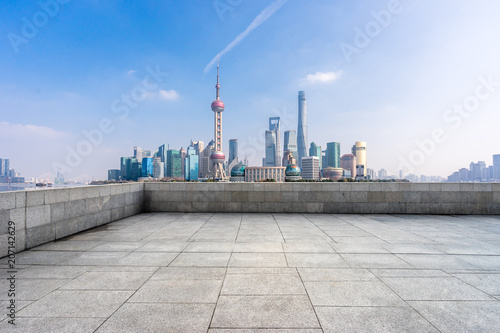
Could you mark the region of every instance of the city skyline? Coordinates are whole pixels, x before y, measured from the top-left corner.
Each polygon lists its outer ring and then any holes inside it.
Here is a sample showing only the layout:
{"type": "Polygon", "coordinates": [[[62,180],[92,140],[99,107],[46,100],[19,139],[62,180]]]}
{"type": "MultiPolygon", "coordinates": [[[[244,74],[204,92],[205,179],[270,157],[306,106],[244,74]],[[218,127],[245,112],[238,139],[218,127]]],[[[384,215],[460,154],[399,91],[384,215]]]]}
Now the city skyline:
{"type": "Polygon", "coordinates": [[[228,110],[224,117],[223,151],[228,156],[229,138],[238,139],[240,157],[247,155],[251,165],[260,165],[265,151],[265,118],[281,117],[281,132],[297,129],[297,91],[307,91],[309,141],[325,147],[327,142],[341,142],[341,155],[350,154],[350,146],[358,140],[369,143],[369,169],[387,169],[389,174],[397,174],[402,163],[412,169],[404,173],[446,176],[473,161],[485,161],[488,166],[498,149],[484,142],[497,142],[496,126],[499,122],[500,73],[497,63],[500,47],[490,41],[500,26],[495,16],[500,4],[490,0],[477,3],[395,1],[399,4],[392,8],[389,1],[354,1],[346,5],[336,1],[318,1],[313,4],[279,0],[243,2],[218,11],[211,2],[176,3],[172,2],[131,4],[122,2],[101,4],[67,2],[49,14],[38,2],[10,3],[0,8],[1,26],[6,33],[0,47],[2,116],[0,120],[0,155],[9,160],[24,177],[56,176],[56,164],[72,171],[62,173],[69,179],[81,176],[105,179],[108,168],[116,168],[119,157],[128,155],[130,146],[157,147],[166,142],[178,149],[194,138],[208,143],[213,135],[207,105],[213,98],[213,80],[216,65],[206,66],[219,55],[224,64],[221,70],[224,77],[224,100],[228,110]],[[35,15],[47,16],[47,22],[34,22],[35,15]],[[379,31],[366,31],[378,25],[379,31]],[[86,154],[71,155],[79,150],[86,154]]]}

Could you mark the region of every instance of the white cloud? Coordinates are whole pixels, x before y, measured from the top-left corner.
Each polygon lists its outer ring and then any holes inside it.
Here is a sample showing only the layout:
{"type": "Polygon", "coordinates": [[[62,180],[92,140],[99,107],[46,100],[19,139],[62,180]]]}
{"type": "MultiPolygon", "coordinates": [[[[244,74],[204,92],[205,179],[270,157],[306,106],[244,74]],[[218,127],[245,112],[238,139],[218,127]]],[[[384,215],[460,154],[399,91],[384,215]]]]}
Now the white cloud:
{"type": "Polygon", "coordinates": [[[178,92],[174,90],[160,90],[159,93],[159,97],[164,100],[178,100],[179,96],[178,92]]]}
{"type": "Polygon", "coordinates": [[[306,76],[305,81],[312,84],[319,83],[328,83],[332,82],[336,80],[341,76],[341,72],[317,72],[314,74],[310,74],[306,76]]]}
{"type": "Polygon", "coordinates": [[[240,43],[254,30],[266,21],[278,10],[289,0],[277,0],[267,7],[253,20],[249,26],[228,45],[211,60],[209,64],[205,67],[204,72],[207,73],[215,64],[218,58],[229,52],[240,43]]]}
{"type": "Polygon", "coordinates": [[[35,125],[11,124],[7,122],[0,122],[0,137],[12,138],[15,137],[29,137],[35,139],[55,139],[66,138],[70,136],[69,133],[63,132],[58,131],[48,127],[40,126],[35,125]]]}

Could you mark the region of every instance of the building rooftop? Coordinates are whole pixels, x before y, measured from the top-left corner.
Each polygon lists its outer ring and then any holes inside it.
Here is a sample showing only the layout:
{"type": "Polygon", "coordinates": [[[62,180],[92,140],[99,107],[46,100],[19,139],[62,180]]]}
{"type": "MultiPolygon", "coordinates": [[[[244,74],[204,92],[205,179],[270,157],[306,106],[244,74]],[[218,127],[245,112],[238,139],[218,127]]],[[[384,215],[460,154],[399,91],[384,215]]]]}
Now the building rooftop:
{"type": "Polygon", "coordinates": [[[17,311],[15,331],[7,322],[7,257],[0,260],[2,274],[0,304],[3,311],[0,318],[0,331],[31,332],[358,332],[497,332],[500,325],[500,216],[488,216],[245,214],[215,214],[151,213],[133,216],[16,254],[16,299],[17,311]]]}

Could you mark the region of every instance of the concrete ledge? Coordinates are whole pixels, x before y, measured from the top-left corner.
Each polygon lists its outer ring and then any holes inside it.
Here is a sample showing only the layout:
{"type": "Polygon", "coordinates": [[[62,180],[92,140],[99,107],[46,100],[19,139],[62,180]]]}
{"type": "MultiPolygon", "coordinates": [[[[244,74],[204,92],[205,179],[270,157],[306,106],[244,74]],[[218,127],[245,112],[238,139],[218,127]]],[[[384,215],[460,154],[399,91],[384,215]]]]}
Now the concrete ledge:
{"type": "Polygon", "coordinates": [[[259,213],[338,213],[377,214],[500,214],[500,184],[478,183],[474,184],[436,183],[239,183],[144,183],[144,212],[236,212],[259,213]]]}
{"type": "Polygon", "coordinates": [[[53,189],[49,189],[0,193],[0,257],[8,256],[8,221],[14,221],[15,227],[16,251],[20,251],[52,241],[126,217],[138,214],[143,211],[144,184],[140,183],[124,184],[53,189]]]}

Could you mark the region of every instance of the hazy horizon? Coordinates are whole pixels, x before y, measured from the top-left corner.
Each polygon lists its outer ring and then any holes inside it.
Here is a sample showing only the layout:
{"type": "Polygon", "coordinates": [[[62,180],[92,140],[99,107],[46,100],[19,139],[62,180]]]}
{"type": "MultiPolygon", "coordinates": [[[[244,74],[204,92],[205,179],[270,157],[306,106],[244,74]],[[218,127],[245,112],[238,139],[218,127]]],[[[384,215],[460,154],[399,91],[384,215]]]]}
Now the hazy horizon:
{"type": "Polygon", "coordinates": [[[240,160],[247,154],[251,165],[260,166],[265,153],[264,136],[269,117],[281,116],[281,143],[286,130],[297,129],[298,91],[306,90],[308,114],[308,145],[313,141],[325,151],[327,142],[341,142],[341,154],[349,153],[355,141],[367,141],[367,165],[376,171],[382,168],[395,175],[403,164],[407,173],[446,176],[472,162],[484,161],[491,166],[493,154],[500,154],[498,127],[500,123],[500,45],[498,41],[500,3],[490,0],[473,2],[404,0],[370,1],[286,0],[159,2],[148,3],[42,0],[0,4],[2,39],[0,46],[0,97],[1,101],[0,134],[0,158],[9,158],[11,167],[26,177],[39,177],[62,169],[67,179],[87,175],[96,179],[107,179],[107,169],[118,169],[120,156],[132,156],[134,145],[153,150],[164,143],[175,149],[188,146],[191,140],[208,142],[213,139],[213,113],[209,107],[215,96],[215,58],[220,57],[221,98],[226,106],[223,116],[223,149],[228,157],[230,139],[238,139],[240,160]],[[78,158],[68,159],[68,151],[79,151],[78,158]]]}

